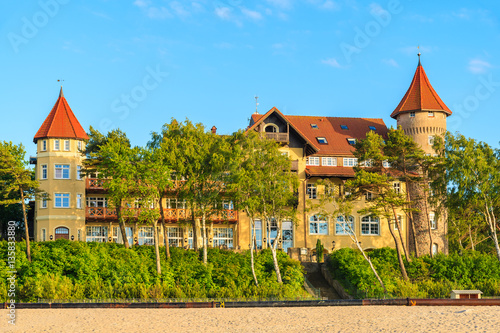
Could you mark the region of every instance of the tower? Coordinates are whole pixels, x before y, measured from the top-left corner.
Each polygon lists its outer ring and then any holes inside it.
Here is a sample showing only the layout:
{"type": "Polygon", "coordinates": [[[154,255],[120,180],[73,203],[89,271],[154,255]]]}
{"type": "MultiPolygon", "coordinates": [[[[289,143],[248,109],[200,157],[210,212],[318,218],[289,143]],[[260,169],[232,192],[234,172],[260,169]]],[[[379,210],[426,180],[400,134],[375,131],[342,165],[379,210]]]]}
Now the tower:
{"type": "Polygon", "coordinates": [[[40,189],[49,194],[50,200],[37,200],[35,207],[35,240],[40,241],[54,240],[60,238],[76,240],[84,240],[85,214],[84,204],[85,192],[85,180],[80,174],[82,163],[82,158],[80,150],[84,149],[85,141],[88,137],[69,106],[65,98],[61,87],[60,94],[53,108],[34,137],[34,142],[37,146],[37,158],[35,170],[35,177],[40,185],[40,189]]]}
{"type": "MultiPolygon", "coordinates": [[[[397,125],[402,127],[405,134],[412,137],[428,156],[435,154],[432,145],[435,136],[443,136],[446,131],[446,120],[452,113],[433,88],[421,64],[419,52],[419,60],[417,68],[409,88],[397,107],[390,116],[397,120],[397,125]]],[[[413,213],[413,224],[415,231],[415,237],[413,237],[413,229],[409,227],[409,246],[412,253],[425,254],[431,252],[448,252],[447,235],[446,212],[437,213],[436,207],[429,205],[425,199],[431,193],[425,192],[422,187],[416,184],[408,184],[408,190],[410,194],[410,198],[419,212],[413,213]]]]}

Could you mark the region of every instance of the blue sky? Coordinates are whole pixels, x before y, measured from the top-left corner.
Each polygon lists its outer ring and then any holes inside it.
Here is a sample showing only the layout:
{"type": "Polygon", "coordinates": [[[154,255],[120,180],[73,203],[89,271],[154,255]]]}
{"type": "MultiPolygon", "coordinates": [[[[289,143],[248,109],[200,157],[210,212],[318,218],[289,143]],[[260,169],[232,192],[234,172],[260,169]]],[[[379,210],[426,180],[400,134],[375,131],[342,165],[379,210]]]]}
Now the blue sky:
{"type": "Polygon", "coordinates": [[[286,114],[383,118],[388,127],[397,124],[389,116],[408,88],[418,63],[417,53],[420,46],[422,64],[435,90],[454,113],[448,120],[448,128],[499,147],[498,123],[500,108],[500,5],[498,1],[439,1],[269,0],[256,1],[226,0],[169,1],[165,0],[42,0],[38,1],[2,1],[0,13],[1,118],[0,125],[0,140],[22,142],[31,156],[35,154],[33,137],[57,99],[62,78],[66,98],[85,130],[91,125],[104,133],[115,127],[124,130],[135,145],[143,145],[149,140],[151,131],[157,131],[173,117],[203,123],[208,128],[216,126],[219,133],[227,134],[248,126],[248,119],[255,110],[255,95],[259,96],[259,112],[264,113],[274,106],[286,114]]]}

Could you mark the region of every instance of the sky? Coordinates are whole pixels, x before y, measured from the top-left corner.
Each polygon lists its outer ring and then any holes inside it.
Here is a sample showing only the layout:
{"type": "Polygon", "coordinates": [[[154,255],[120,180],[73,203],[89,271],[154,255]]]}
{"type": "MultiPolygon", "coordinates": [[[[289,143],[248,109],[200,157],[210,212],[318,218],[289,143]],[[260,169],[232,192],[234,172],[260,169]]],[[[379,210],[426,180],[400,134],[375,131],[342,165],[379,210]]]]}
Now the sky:
{"type": "Polygon", "coordinates": [[[500,81],[500,1],[463,1],[397,0],[383,1],[339,0],[190,0],[42,0],[38,1],[2,1],[0,5],[0,139],[25,145],[28,157],[36,154],[33,137],[56,102],[62,84],[67,101],[85,130],[91,126],[104,133],[117,127],[126,132],[133,145],[146,145],[153,131],[158,131],[173,118],[203,123],[209,130],[214,124],[219,134],[229,134],[246,127],[256,108],[255,96],[258,96],[258,112],[263,114],[274,106],[287,115],[299,115],[382,118],[388,127],[397,125],[390,116],[409,87],[418,62],[417,52],[421,53],[421,62],[433,87],[453,113],[448,119],[448,129],[499,147],[500,81]]]}

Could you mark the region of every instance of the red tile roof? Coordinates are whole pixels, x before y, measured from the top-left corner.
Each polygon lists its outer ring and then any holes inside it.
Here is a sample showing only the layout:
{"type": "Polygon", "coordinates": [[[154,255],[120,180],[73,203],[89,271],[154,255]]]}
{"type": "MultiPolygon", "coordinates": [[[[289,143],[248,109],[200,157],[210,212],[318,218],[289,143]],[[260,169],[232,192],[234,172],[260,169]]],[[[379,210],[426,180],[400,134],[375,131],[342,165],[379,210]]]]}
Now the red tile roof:
{"type": "Polygon", "coordinates": [[[453,114],[441,99],[433,88],[419,60],[419,63],[412,81],[409,88],[401,101],[391,115],[395,120],[398,114],[407,112],[427,110],[432,111],[443,111],[448,115],[453,114]]]}
{"type": "Polygon", "coordinates": [[[328,155],[330,156],[337,155],[351,156],[354,150],[354,146],[349,144],[348,139],[355,139],[357,140],[366,138],[366,133],[371,130],[370,127],[375,127],[375,132],[385,137],[387,134],[387,128],[383,120],[378,118],[363,118],[331,117],[301,116],[290,116],[285,116],[295,128],[312,142],[319,148],[315,155],[328,155]],[[327,144],[319,144],[317,138],[322,136],[327,140],[327,144]],[[310,124],[317,124],[317,129],[312,128],[310,124]],[[342,129],[340,125],[346,125],[348,129],[342,129]]]}
{"type": "Polygon", "coordinates": [[[320,166],[307,166],[305,170],[307,176],[311,177],[318,176],[342,177],[350,177],[348,178],[354,177],[355,173],[353,167],[340,167],[320,166]]]}
{"type": "Polygon", "coordinates": [[[59,97],[51,111],[34,137],[34,142],[36,143],[38,139],[47,138],[58,138],[81,139],[90,139],[82,127],[73,113],[63,94],[62,86],[59,97]]]}

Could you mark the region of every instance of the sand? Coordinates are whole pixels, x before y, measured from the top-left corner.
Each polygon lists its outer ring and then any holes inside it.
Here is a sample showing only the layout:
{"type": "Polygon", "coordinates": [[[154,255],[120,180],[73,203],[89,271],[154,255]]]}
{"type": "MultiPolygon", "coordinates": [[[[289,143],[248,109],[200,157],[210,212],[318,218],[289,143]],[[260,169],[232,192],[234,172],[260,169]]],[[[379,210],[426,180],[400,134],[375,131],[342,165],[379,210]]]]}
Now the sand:
{"type": "Polygon", "coordinates": [[[259,308],[172,309],[21,309],[16,312],[16,326],[7,323],[7,310],[1,310],[0,332],[186,332],[359,332],[500,332],[500,306],[445,306],[434,307],[416,306],[412,307],[400,306],[348,306],[344,307],[259,308]]]}

